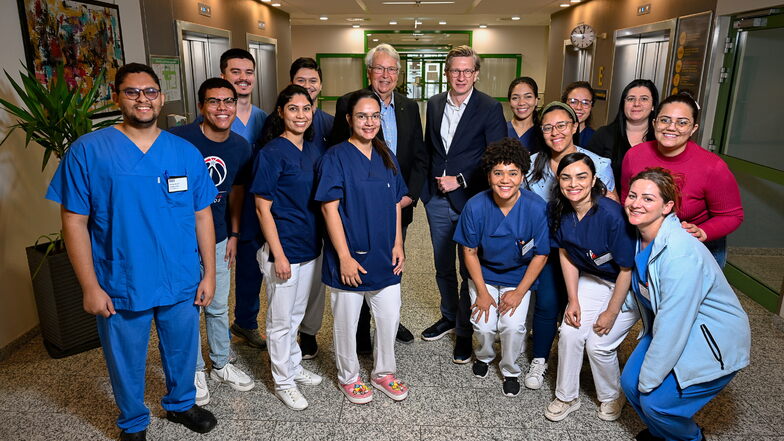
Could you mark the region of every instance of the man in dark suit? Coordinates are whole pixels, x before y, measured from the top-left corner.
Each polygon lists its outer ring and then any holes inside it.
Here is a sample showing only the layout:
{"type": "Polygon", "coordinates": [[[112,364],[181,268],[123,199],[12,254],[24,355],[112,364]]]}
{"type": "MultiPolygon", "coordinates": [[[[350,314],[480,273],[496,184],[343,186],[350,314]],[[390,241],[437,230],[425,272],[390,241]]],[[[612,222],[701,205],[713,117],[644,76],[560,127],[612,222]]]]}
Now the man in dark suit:
{"type": "Polygon", "coordinates": [[[469,363],[472,353],[472,326],[470,322],[470,302],[466,281],[468,276],[461,253],[458,254],[462,281],[458,295],[457,275],[455,269],[455,257],[457,246],[452,240],[459,215],[468,199],[487,187],[487,179],[480,169],[480,160],[487,145],[506,136],[506,125],[501,103],[474,88],[480,68],[480,58],[469,46],[461,46],[451,49],[447,56],[445,73],[450,90],[430,98],[427,105],[425,141],[429,157],[429,168],[421,197],[426,209],[434,252],[437,285],[441,296],[441,319],[421,333],[424,340],[436,340],[453,331],[457,336],[452,361],[460,364],[469,363]]]}
{"type": "MultiPolygon", "coordinates": [[[[369,51],[365,59],[370,88],[380,99],[382,116],[381,129],[377,136],[383,140],[396,156],[404,179],[408,188],[408,194],[401,200],[402,212],[403,236],[405,241],[406,230],[413,217],[413,208],[424,182],[427,164],[427,153],[423,142],[421,121],[418,106],[414,101],[395,91],[401,67],[399,53],[389,44],[380,44],[369,51]]],[[[336,105],[335,118],[328,145],[334,145],[349,138],[350,131],[346,117],[350,93],[339,98],[336,105]]],[[[369,353],[373,350],[370,341],[370,315],[368,305],[364,304],[361,313],[357,333],[357,352],[362,353],[369,353]]],[[[413,334],[400,323],[396,340],[407,343],[413,341],[413,334]]]]}

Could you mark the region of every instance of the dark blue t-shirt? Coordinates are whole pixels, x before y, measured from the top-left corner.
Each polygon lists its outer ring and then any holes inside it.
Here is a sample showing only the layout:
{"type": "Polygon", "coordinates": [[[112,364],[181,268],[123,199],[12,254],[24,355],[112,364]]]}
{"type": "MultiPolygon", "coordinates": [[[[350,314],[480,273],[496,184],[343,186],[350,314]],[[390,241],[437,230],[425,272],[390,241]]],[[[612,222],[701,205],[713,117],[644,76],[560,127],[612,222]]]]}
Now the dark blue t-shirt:
{"type": "Polygon", "coordinates": [[[572,263],[580,270],[614,283],[622,267],[631,269],[634,265],[635,237],[634,228],[627,224],[621,206],[616,202],[606,197],[602,197],[594,207],[586,213],[582,219],[578,221],[575,211],[565,214],[561,219],[560,226],[553,238],[556,244],[561,248],[565,249],[572,263]]]}
{"type": "Polygon", "coordinates": [[[216,242],[220,242],[228,237],[230,225],[227,221],[229,217],[227,212],[228,198],[232,185],[248,185],[250,178],[250,167],[251,147],[245,139],[237,133],[230,131],[228,139],[222,142],[215,142],[207,138],[201,130],[199,122],[195,122],[190,124],[171,128],[170,132],[188,141],[198,148],[204,158],[204,162],[217,189],[218,193],[211,206],[216,238],[216,242]]]}

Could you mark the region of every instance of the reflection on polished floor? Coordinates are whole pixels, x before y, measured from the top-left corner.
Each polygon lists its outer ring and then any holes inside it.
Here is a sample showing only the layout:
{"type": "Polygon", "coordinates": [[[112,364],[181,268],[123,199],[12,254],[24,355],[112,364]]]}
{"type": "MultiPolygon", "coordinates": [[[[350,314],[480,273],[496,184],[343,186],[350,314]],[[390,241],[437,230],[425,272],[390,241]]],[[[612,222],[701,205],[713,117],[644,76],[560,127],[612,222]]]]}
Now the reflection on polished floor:
{"type": "MultiPolygon", "coordinates": [[[[379,394],[369,405],[359,406],[348,403],[337,389],[332,347],[331,314],[327,308],[323,330],[319,336],[320,356],[303,364],[309,369],[326,376],[323,385],[301,389],[312,406],[303,412],[290,411],[273,395],[268,354],[235,341],[240,367],[257,379],[256,389],[242,393],[210,381],[212,400],[208,407],[220,420],[215,431],[199,436],[165,420],[159,401],[164,392],[164,381],[155,337],[151,341],[148,366],[147,403],[154,417],[148,433],[151,440],[398,440],[537,440],[582,441],[631,440],[642,427],[638,418],[627,405],[620,420],[608,423],[596,418],[597,404],[587,361],[582,371],[582,407],[559,424],[547,421],[542,412],[553,396],[555,373],[552,365],[544,387],[537,391],[523,390],[517,398],[504,397],[496,364],[486,379],[473,378],[470,365],[456,365],[451,362],[452,338],[432,342],[417,340],[409,345],[397,345],[398,375],[412,386],[409,399],[397,404],[379,394]]],[[[0,363],[0,440],[93,440],[116,439],[118,432],[114,424],[117,413],[100,348],[58,361],[48,358],[38,336],[0,363]]],[[[784,322],[740,293],[740,299],[750,317],[752,332],[752,361],[717,398],[698,414],[697,420],[705,429],[708,440],[784,440],[784,350],[784,322]]],[[[409,234],[407,271],[404,278],[402,322],[417,334],[439,317],[430,245],[424,212],[420,206],[409,234]]],[[[621,360],[625,360],[635,345],[636,327],[621,347],[621,360]]],[[[372,361],[364,357],[361,361],[365,378],[372,361]]],[[[527,369],[527,355],[519,361],[527,369]]],[[[554,349],[552,361],[558,359],[554,349]]]]}
{"type": "Polygon", "coordinates": [[[781,294],[784,293],[784,249],[779,248],[728,247],[728,260],[734,265],[767,286],[774,291],[781,294]]]}

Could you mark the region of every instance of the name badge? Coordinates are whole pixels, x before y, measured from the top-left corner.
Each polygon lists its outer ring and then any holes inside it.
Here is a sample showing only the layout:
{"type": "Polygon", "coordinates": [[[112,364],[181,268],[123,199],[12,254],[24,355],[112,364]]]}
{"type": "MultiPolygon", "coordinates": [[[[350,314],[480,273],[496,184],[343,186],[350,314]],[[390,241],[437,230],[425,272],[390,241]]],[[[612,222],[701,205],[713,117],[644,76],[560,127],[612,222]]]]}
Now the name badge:
{"type": "Polygon", "coordinates": [[[592,254],[592,259],[595,264],[595,265],[600,266],[612,260],[613,258],[612,254],[609,252],[606,253],[600,256],[593,256],[592,254]]]}
{"type": "Polygon", "coordinates": [[[650,301],[650,295],[647,286],[642,283],[639,283],[639,289],[640,293],[643,297],[649,301],[650,301]]]}
{"type": "Polygon", "coordinates": [[[531,240],[526,243],[522,241],[519,241],[519,242],[521,246],[521,255],[524,256],[534,247],[534,239],[532,238],[531,240]]]}
{"type": "Polygon", "coordinates": [[[172,176],[167,178],[168,189],[168,193],[183,192],[188,190],[188,183],[187,176],[172,176]]]}

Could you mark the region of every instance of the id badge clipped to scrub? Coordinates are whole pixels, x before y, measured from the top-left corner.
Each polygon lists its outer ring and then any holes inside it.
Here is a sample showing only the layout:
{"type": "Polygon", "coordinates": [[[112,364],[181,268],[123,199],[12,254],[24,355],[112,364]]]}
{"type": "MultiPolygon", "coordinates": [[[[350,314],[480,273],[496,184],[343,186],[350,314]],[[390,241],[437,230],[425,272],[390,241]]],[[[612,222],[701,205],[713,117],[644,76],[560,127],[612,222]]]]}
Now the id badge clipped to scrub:
{"type": "Polygon", "coordinates": [[[165,172],[164,176],[167,182],[168,193],[173,193],[184,192],[188,190],[188,181],[187,176],[170,176],[165,172]]]}
{"type": "Polygon", "coordinates": [[[596,266],[598,267],[612,260],[613,258],[612,254],[609,252],[598,256],[589,250],[588,254],[589,258],[593,261],[596,266]]]}
{"type": "Polygon", "coordinates": [[[639,291],[642,296],[649,301],[650,301],[650,296],[649,291],[647,287],[647,284],[643,284],[641,281],[639,284],[639,291]]]}
{"type": "Polygon", "coordinates": [[[521,257],[523,257],[530,251],[531,251],[534,246],[534,240],[532,237],[532,239],[527,242],[526,242],[522,240],[518,240],[517,243],[520,249],[521,254],[521,257]]]}

